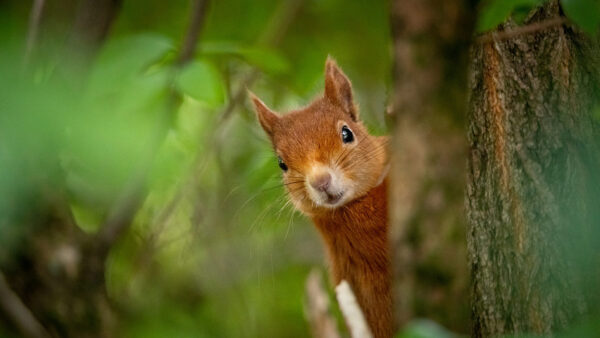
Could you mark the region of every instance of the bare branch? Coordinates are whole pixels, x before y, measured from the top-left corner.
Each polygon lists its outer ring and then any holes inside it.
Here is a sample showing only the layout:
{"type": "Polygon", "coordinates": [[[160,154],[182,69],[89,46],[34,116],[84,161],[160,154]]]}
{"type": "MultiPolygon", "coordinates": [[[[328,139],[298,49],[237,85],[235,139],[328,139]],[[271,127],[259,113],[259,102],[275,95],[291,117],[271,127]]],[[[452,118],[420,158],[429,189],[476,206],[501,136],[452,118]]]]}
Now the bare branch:
{"type": "Polygon", "coordinates": [[[207,10],[208,0],[194,0],[192,4],[192,9],[190,23],[179,57],[178,62],[181,65],[187,63],[193,57],[196,47],[207,10]]]}
{"type": "Polygon", "coordinates": [[[34,0],[31,10],[29,19],[28,34],[26,44],[26,48],[24,56],[24,65],[27,65],[29,63],[32,53],[37,41],[39,30],[39,26],[44,5],[45,5],[45,0],[34,0]]]}
{"type": "Polygon", "coordinates": [[[354,338],[371,338],[373,337],[367,324],[361,309],[349,284],[344,279],[336,286],[335,290],[338,302],[347,324],[351,332],[351,336],[354,338]]]}
{"type": "Polygon", "coordinates": [[[563,17],[557,17],[550,19],[546,20],[537,22],[527,25],[508,30],[497,32],[493,32],[487,33],[477,38],[477,43],[483,44],[494,41],[508,40],[517,36],[529,34],[542,31],[547,29],[561,26],[567,23],[567,19],[563,17]]]}
{"type": "Polygon", "coordinates": [[[36,338],[51,337],[44,328],[33,315],[30,310],[26,307],[18,296],[10,287],[6,281],[4,274],[0,271],[0,307],[12,321],[23,335],[27,337],[34,337],[36,338]]]}
{"type": "Polygon", "coordinates": [[[321,275],[317,269],[313,269],[310,273],[306,281],[305,289],[306,293],[305,308],[305,315],[309,322],[312,332],[313,337],[318,338],[338,338],[341,336],[337,330],[335,321],[331,315],[329,309],[329,299],[327,294],[324,290],[321,275]]]}

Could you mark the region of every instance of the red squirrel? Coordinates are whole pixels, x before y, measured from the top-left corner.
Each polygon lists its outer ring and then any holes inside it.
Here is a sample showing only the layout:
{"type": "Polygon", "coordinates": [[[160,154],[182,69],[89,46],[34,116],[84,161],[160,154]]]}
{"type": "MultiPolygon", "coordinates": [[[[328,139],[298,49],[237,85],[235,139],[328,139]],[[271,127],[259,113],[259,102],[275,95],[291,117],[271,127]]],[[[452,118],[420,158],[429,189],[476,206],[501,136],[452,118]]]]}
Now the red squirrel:
{"type": "Polygon", "coordinates": [[[331,268],[331,279],[336,286],[344,279],[350,284],[374,337],[391,337],[393,333],[390,248],[388,247],[387,176],[387,137],[371,136],[359,119],[358,107],[354,104],[351,83],[333,59],[327,58],[325,70],[325,86],[324,95],[305,107],[279,116],[254,95],[250,93],[260,124],[270,139],[276,153],[279,166],[282,170],[284,184],[295,207],[313,220],[325,243],[331,268]]]}

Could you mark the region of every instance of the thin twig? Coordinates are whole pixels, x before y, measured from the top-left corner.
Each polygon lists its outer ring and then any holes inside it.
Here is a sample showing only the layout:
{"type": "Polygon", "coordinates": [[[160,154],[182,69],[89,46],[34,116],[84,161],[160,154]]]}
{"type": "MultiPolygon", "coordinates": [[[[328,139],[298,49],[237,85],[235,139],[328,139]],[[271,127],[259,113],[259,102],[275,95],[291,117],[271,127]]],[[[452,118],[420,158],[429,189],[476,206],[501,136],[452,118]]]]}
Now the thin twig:
{"type": "Polygon", "coordinates": [[[487,33],[477,38],[477,42],[481,44],[490,43],[488,42],[497,41],[508,40],[515,37],[519,36],[533,33],[545,30],[551,28],[561,26],[567,23],[567,19],[563,17],[554,18],[538,22],[504,31],[494,32],[487,33]]]}
{"type": "Polygon", "coordinates": [[[26,47],[23,64],[26,65],[29,63],[32,53],[37,41],[39,31],[39,27],[43,9],[45,4],[45,0],[34,0],[31,10],[29,19],[28,32],[26,44],[26,47]]]}
{"type": "Polygon", "coordinates": [[[4,274],[0,271],[0,306],[5,313],[12,321],[21,333],[23,336],[39,338],[51,337],[44,328],[38,321],[17,295],[10,287],[6,281],[4,274]]]}

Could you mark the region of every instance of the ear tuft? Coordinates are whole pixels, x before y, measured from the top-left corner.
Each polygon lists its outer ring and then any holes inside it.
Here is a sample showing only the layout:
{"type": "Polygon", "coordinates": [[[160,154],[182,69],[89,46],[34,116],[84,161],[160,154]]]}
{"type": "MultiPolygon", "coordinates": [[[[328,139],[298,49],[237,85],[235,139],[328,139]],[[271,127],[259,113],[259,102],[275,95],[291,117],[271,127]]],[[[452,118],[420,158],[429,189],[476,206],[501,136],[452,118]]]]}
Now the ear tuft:
{"type": "Polygon", "coordinates": [[[325,97],[331,102],[339,106],[348,114],[349,114],[353,121],[358,121],[358,111],[354,103],[351,82],[338,66],[334,59],[330,56],[328,56],[325,68],[325,97]]]}
{"type": "Polygon", "coordinates": [[[273,131],[275,124],[279,121],[279,116],[265,105],[255,94],[248,90],[248,94],[254,106],[257,117],[263,129],[268,135],[269,137],[273,137],[273,131]]]}

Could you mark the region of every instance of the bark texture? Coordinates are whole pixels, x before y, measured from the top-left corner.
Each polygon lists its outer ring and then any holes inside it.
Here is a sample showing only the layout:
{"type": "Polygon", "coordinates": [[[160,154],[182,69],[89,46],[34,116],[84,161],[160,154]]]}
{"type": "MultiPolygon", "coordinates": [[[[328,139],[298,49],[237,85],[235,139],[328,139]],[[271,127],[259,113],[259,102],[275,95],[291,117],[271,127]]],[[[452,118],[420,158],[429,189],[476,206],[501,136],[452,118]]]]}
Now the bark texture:
{"type": "Polygon", "coordinates": [[[415,317],[428,317],[455,331],[468,333],[468,273],[463,205],[464,170],[466,142],[464,135],[464,114],[466,104],[468,45],[471,37],[473,14],[471,1],[457,0],[396,0],[392,4],[391,19],[394,48],[395,67],[393,77],[395,85],[391,112],[394,123],[393,149],[390,196],[391,226],[394,255],[397,320],[402,324],[415,317]]]}
{"type": "MultiPolygon", "coordinates": [[[[599,278],[598,231],[600,220],[598,213],[598,144],[599,136],[598,119],[593,117],[593,108],[597,103],[600,73],[598,41],[591,41],[566,24],[558,26],[501,40],[491,38],[489,42],[475,44],[472,49],[468,142],[470,149],[466,202],[468,222],[468,248],[472,279],[473,335],[478,336],[531,332],[543,335],[561,329],[595,308],[598,294],[595,290],[599,278]]],[[[561,10],[557,2],[553,1],[531,13],[525,25],[561,17],[561,10]]],[[[499,30],[507,30],[514,26],[510,21],[499,30]]]]}

